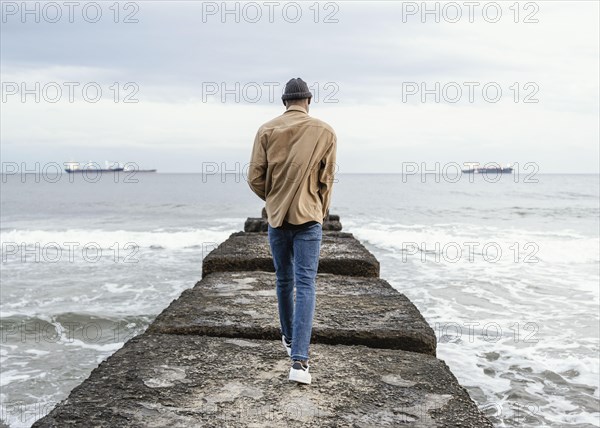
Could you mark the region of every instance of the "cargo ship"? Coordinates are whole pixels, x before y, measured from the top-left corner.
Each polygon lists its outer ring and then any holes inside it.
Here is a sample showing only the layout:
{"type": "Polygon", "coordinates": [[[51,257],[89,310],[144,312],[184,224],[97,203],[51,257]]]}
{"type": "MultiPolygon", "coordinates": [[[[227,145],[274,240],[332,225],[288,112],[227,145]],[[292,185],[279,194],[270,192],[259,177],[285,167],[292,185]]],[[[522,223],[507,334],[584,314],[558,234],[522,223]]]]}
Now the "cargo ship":
{"type": "Polygon", "coordinates": [[[477,174],[511,174],[513,171],[513,169],[509,163],[506,167],[502,167],[499,163],[490,163],[482,167],[477,164],[469,164],[466,168],[462,170],[462,173],[477,174]]]}
{"type": "Polygon", "coordinates": [[[98,163],[91,161],[81,167],[78,162],[69,162],[65,163],[65,171],[68,173],[85,173],[90,172],[94,173],[115,172],[140,172],[153,173],[157,171],[156,169],[137,169],[129,165],[123,166],[117,162],[109,163],[107,160],[105,163],[105,167],[101,167],[98,163]]]}
{"type": "Polygon", "coordinates": [[[91,161],[81,167],[79,162],[69,162],[65,163],[65,171],[68,173],[78,173],[95,172],[93,173],[102,172],[116,172],[123,171],[124,167],[117,163],[114,163],[110,166],[108,162],[105,162],[105,168],[101,167],[98,163],[91,161]]]}

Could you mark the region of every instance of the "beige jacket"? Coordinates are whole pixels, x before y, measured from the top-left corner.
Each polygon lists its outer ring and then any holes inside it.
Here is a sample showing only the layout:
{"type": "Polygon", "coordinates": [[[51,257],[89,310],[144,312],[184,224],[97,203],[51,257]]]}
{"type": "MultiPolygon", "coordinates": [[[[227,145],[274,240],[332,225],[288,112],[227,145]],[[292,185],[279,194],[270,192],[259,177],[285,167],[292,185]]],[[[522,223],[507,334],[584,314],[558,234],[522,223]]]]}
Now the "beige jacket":
{"type": "Polygon", "coordinates": [[[313,220],[323,223],[324,218],[328,215],[334,178],[337,142],[335,133],[329,125],[315,118],[309,116],[303,107],[292,105],[281,115],[261,126],[256,134],[248,174],[248,182],[253,192],[266,202],[266,209],[269,224],[273,227],[280,227],[284,220],[292,224],[300,224],[313,220]]]}

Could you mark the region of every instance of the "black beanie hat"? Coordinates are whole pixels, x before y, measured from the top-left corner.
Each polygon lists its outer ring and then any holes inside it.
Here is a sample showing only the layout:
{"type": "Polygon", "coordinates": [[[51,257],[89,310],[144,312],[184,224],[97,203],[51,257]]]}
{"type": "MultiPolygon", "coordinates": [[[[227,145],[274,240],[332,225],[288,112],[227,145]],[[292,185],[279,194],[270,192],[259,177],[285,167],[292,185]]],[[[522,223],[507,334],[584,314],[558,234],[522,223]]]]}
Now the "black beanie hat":
{"type": "Polygon", "coordinates": [[[282,100],[284,104],[286,100],[312,98],[312,94],[309,90],[307,83],[300,78],[291,78],[286,84],[284,92],[282,96],[282,100]]]}

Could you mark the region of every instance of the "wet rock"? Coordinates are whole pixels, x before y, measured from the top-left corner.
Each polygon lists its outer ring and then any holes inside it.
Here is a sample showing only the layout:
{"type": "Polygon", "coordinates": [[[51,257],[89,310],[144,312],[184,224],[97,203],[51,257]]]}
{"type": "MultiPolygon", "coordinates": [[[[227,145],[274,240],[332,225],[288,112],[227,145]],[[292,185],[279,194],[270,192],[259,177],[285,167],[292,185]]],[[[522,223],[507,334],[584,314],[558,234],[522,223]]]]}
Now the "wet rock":
{"type": "Polygon", "coordinates": [[[267,232],[268,230],[268,223],[262,219],[260,218],[247,218],[244,225],[244,231],[247,232],[267,232]]]}
{"type": "Polygon", "coordinates": [[[157,334],[147,332],[128,341],[125,346],[99,365],[88,378],[46,416],[35,423],[32,427],[194,427],[391,427],[396,426],[419,427],[492,427],[457,381],[443,361],[431,356],[398,350],[378,349],[356,346],[316,344],[311,347],[311,372],[314,380],[310,386],[296,384],[288,381],[289,360],[279,341],[245,340],[204,336],[157,334]]]}
{"type": "MultiPolygon", "coordinates": [[[[262,271],[275,272],[267,233],[256,233],[236,232],[203,259],[202,276],[213,272],[228,271],[262,271]]],[[[379,262],[351,233],[337,232],[328,232],[323,234],[318,272],[354,276],[379,277],[379,262]]]]}
{"type": "MultiPolygon", "coordinates": [[[[436,345],[435,334],[412,302],[383,279],[350,277],[327,274],[319,274],[317,278],[317,297],[312,336],[312,342],[335,344],[359,344],[377,348],[401,349],[435,355],[436,345]]],[[[206,276],[192,289],[187,290],[157,317],[148,329],[152,332],[201,335],[280,340],[275,274],[270,272],[215,272],[206,276]]]]}

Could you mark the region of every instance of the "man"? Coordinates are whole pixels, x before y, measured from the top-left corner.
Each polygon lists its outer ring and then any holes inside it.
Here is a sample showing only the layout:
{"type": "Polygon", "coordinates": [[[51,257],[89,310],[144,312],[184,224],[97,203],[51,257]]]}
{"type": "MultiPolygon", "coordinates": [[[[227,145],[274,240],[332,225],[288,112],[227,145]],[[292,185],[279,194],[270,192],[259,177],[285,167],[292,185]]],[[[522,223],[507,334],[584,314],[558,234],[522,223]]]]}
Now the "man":
{"type": "Polygon", "coordinates": [[[268,219],[268,234],[276,275],[276,287],[283,345],[292,360],[289,376],[290,380],[305,384],[311,383],[308,360],[313,318],[316,302],[316,280],[322,235],[322,223],[328,215],[332,189],[336,156],[336,135],[329,125],[308,115],[309,106],[312,96],[306,83],[299,77],[287,82],[282,99],[286,109],[284,113],[261,126],[256,134],[248,174],[248,181],[251,188],[261,199],[265,200],[268,219]],[[294,284],[296,289],[296,297],[294,305],[294,284]]]}

